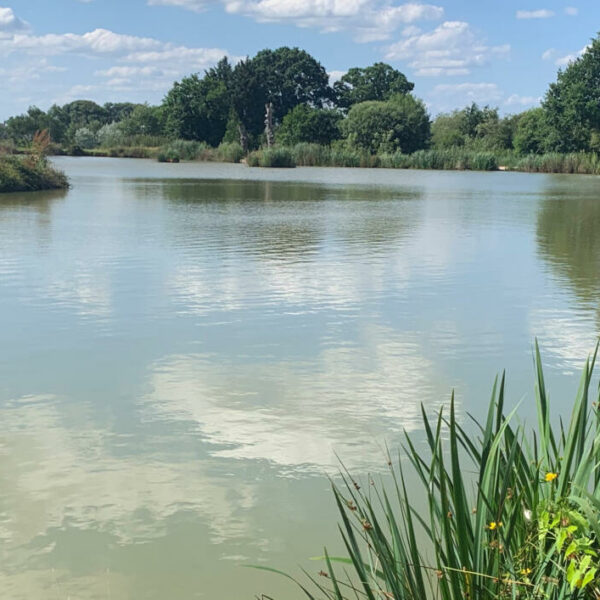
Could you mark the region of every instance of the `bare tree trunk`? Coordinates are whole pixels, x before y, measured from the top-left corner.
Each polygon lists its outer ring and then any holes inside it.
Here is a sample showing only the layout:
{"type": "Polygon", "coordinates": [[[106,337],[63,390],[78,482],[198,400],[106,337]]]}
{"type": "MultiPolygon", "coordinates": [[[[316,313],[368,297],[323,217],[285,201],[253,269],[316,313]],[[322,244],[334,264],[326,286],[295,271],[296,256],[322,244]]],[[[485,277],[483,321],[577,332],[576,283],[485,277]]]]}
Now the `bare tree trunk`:
{"type": "Polygon", "coordinates": [[[240,138],[240,144],[245,155],[246,154],[248,153],[248,135],[245,127],[241,122],[238,126],[238,130],[240,138]]]}
{"type": "Polygon", "coordinates": [[[270,148],[273,144],[274,140],[273,125],[273,105],[271,101],[265,105],[265,129],[267,145],[270,148]]]}

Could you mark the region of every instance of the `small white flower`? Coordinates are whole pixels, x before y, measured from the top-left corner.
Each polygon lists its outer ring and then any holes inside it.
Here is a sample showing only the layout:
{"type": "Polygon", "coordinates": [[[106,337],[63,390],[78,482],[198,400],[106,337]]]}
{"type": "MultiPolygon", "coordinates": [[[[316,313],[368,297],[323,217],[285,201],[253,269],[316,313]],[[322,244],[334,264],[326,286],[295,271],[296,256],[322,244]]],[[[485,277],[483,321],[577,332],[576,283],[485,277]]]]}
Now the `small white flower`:
{"type": "Polygon", "coordinates": [[[532,511],[528,509],[524,509],[524,515],[526,520],[530,521],[532,517],[532,511]]]}

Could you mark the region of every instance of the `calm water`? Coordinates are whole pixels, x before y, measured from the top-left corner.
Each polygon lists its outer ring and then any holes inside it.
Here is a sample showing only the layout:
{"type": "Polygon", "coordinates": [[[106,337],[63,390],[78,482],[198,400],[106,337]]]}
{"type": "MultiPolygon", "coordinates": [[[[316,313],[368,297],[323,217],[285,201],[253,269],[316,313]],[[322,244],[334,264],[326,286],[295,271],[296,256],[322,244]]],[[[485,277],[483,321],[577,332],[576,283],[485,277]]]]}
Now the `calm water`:
{"type": "Polygon", "coordinates": [[[567,412],[577,384],[578,370],[598,336],[600,277],[600,180],[588,177],[335,169],[257,170],[216,164],[162,165],[147,161],[100,159],[56,159],[72,178],[71,191],[0,197],[0,585],[6,598],[107,599],[252,598],[259,593],[295,599],[295,589],[275,576],[243,568],[244,563],[264,564],[298,572],[299,564],[315,571],[321,566],[307,559],[338,545],[327,474],[336,473],[336,452],[357,475],[383,469],[385,444],[396,447],[403,427],[419,435],[419,402],[435,409],[455,387],[461,411],[483,412],[495,373],[507,367],[511,402],[522,400],[523,419],[533,414],[532,340],[540,337],[553,402],[567,412]]]}

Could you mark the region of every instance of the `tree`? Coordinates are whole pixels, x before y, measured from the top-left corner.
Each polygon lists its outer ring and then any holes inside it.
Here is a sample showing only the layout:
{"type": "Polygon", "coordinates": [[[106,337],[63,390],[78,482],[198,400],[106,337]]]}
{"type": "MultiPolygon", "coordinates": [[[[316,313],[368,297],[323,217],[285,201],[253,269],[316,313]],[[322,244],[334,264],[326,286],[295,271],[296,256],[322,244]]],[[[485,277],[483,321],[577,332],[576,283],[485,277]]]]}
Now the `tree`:
{"type": "Polygon", "coordinates": [[[455,112],[438,115],[431,125],[431,137],[432,143],[435,148],[444,149],[455,147],[463,147],[466,143],[467,137],[463,130],[463,115],[462,111],[453,111],[455,112]]]}
{"type": "Polygon", "coordinates": [[[521,154],[540,154],[546,151],[550,133],[547,121],[547,116],[544,108],[534,108],[519,115],[513,142],[514,147],[517,152],[521,154]]]}
{"type": "Polygon", "coordinates": [[[559,70],[556,82],[550,85],[543,106],[546,111],[550,133],[549,145],[554,150],[564,152],[596,149],[600,132],[600,38],[596,37],[591,43],[582,56],[569,64],[565,70],[559,70]]]}
{"type": "Polygon", "coordinates": [[[27,143],[32,140],[35,133],[49,127],[47,114],[36,106],[30,106],[26,114],[9,118],[6,123],[6,132],[8,137],[18,143],[27,143]]]}
{"type": "Polygon", "coordinates": [[[265,108],[268,103],[273,103],[273,117],[275,124],[280,123],[284,116],[297,105],[306,104],[315,107],[321,107],[332,99],[332,91],[328,83],[328,76],[324,67],[308,53],[297,48],[284,47],[274,50],[263,50],[252,59],[247,59],[239,62],[233,72],[231,93],[233,106],[243,133],[256,139],[264,129],[265,108]]]}
{"type": "Polygon", "coordinates": [[[333,86],[336,102],[339,107],[346,110],[355,104],[367,101],[385,101],[398,94],[409,94],[414,88],[414,84],[408,81],[404,74],[385,63],[379,62],[365,68],[352,68],[338,81],[333,86]]]}
{"type": "Polygon", "coordinates": [[[109,102],[102,105],[106,113],[106,118],[108,123],[119,122],[129,117],[138,105],[138,104],[127,102],[115,103],[109,102]]]}
{"type": "Polygon", "coordinates": [[[467,147],[479,150],[504,150],[513,148],[513,137],[517,123],[517,117],[511,116],[500,118],[497,108],[491,108],[487,106],[480,108],[475,102],[463,109],[439,115],[432,124],[432,142],[435,148],[467,147]]]}
{"type": "Polygon", "coordinates": [[[110,122],[108,113],[105,108],[92,101],[86,100],[78,100],[67,104],[62,107],[62,111],[68,121],[69,129],[73,131],[85,127],[89,128],[95,132],[103,125],[110,122]]]}
{"type": "Polygon", "coordinates": [[[212,145],[218,145],[222,139],[225,132],[231,105],[230,91],[231,67],[227,58],[223,58],[217,66],[206,72],[202,79],[196,74],[183,78],[181,82],[176,82],[163,101],[166,122],[165,127],[167,132],[174,137],[190,140],[204,141],[212,145]]]}
{"type": "Polygon", "coordinates": [[[305,104],[300,104],[291,110],[283,119],[277,133],[277,139],[280,143],[291,145],[302,142],[309,142],[328,145],[333,141],[342,137],[339,125],[342,118],[340,112],[330,109],[319,109],[310,107],[305,104]]]}
{"type": "Polygon", "coordinates": [[[354,105],[350,110],[346,119],[342,124],[342,128],[348,138],[349,142],[372,153],[401,151],[405,153],[410,153],[426,147],[430,136],[430,120],[424,104],[410,95],[399,95],[386,102],[376,101],[368,101],[354,105]]]}
{"type": "Polygon", "coordinates": [[[141,104],[135,106],[129,116],[120,122],[120,128],[124,135],[130,136],[137,135],[147,135],[158,136],[163,133],[164,125],[164,112],[161,106],[151,106],[147,104],[141,104]]]}

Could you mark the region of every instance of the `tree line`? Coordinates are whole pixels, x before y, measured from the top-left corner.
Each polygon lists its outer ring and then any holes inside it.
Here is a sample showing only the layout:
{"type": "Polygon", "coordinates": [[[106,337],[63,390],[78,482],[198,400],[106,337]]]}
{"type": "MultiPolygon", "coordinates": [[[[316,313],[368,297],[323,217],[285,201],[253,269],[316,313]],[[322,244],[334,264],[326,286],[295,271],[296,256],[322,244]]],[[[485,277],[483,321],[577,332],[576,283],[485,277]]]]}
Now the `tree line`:
{"type": "Polygon", "coordinates": [[[374,154],[400,152],[408,154],[426,148],[460,148],[485,151],[514,151],[520,154],[540,154],[550,152],[600,151],[600,38],[595,38],[583,55],[558,72],[557,81],[551,84],[540,107],[517,114],[501,117],[497,108],[474,104],[431,119],[423,102],[413,94],[414,86],[402,72],[381,61],[365,68],[353,67],[331,86],[326,69],[307,52],[298,48],[266,49],[233,65],[225,58],[202,74],[192,74],[173,84],[160,105],[126,103],[107,103],[102,106],[89,100],[79,100],[60,106],[54,105],[47,112],[31,106],[25,114],[12,117],[0,125],[0,138],[20,145],[27,144],[39,130],[48,129],[53,141],[65,147],[87,148],[133,144],[158,146],[166,140],[193,140],[215,147],[222,143],[239,143],[244,152],[270,144],[292,145],[304,142],[356,149],[374,154]]]}

